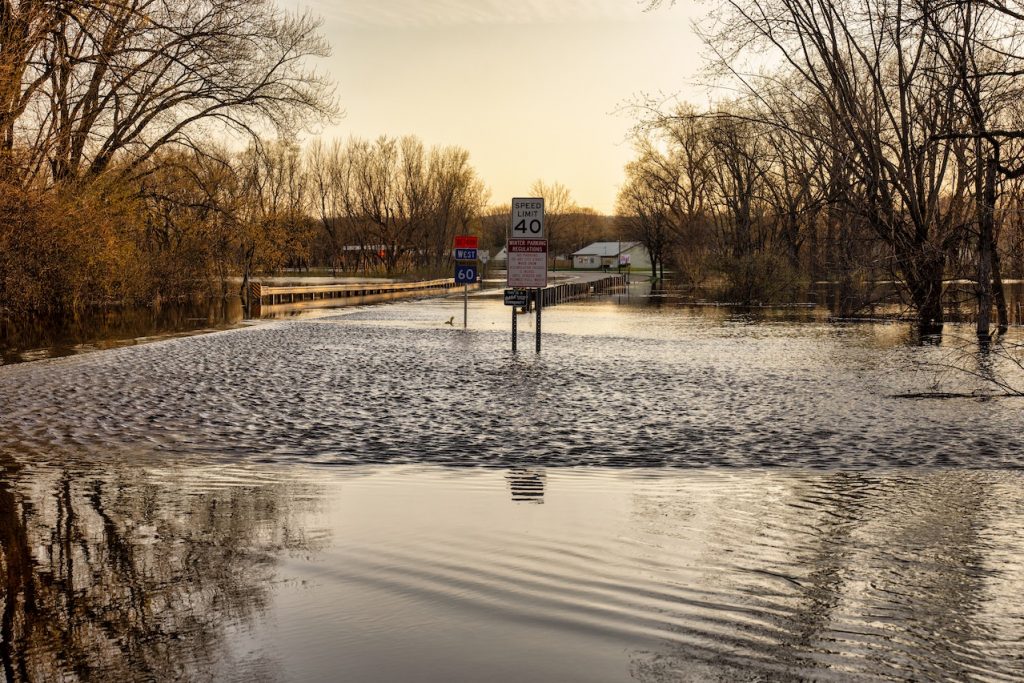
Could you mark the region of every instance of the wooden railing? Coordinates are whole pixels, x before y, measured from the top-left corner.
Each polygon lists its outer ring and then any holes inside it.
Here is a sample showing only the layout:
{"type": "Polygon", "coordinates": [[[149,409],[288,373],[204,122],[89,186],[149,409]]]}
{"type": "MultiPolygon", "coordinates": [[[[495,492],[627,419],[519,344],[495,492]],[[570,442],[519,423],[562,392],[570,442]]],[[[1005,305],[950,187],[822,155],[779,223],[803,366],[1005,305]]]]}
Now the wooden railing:
{"type": "Polygon", "coordinates": [[[550,286],[541,290],[541,299],[543,307],[550,307],[569,300],[585,297],[592,294],[601,293],[614,288],[625,286],[628,281],[625,275],[615,274],[596,280],[580,282],[569,282],[550,286]]]}
{"type": "Polygon", "coordinates": [[[282,286],[270,285],[254,282],[250,286],[250,303],[253,315],[260,315],[261,311],[270,307],[305,303],[324,306],[369,303],[375,300],[399,298],[404,295],[412,296],[445,293],[459,287],[452,278],[425,281],[393,283],[322,284],[282,286]]]}

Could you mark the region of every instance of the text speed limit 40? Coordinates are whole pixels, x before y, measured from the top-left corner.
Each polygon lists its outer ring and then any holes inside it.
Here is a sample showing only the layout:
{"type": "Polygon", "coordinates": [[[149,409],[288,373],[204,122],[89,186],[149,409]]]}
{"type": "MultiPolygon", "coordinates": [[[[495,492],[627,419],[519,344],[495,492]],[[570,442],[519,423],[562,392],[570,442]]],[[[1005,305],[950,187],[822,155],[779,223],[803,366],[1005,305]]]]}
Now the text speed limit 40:
{"type": "Polygon", "coordinates": [[[544,220],[544,198],[513,198],[512,205],[511,238],[517,238],[546,239],[544,220]]]}

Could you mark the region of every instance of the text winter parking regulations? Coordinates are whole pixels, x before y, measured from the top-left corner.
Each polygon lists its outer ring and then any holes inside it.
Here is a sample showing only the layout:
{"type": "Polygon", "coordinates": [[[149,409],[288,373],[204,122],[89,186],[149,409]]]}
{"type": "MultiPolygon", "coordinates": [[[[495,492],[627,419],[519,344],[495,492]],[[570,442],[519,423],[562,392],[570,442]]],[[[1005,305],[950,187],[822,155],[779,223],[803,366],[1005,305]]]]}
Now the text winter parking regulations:
{"type": "Polygon", "coordinates": [[[542,288],[547,286],[547,245],[544,221],[544,198],[512,198],[511,228],[508,241],[507,286],[511,288],[542,288]]]}
{"type": "Polygon", "coordinates": [[[510,239],[508,243],[507,262],[507,285],[511,288],[542,288],[547,286],[547,240],[528,240],[510,239]]]}

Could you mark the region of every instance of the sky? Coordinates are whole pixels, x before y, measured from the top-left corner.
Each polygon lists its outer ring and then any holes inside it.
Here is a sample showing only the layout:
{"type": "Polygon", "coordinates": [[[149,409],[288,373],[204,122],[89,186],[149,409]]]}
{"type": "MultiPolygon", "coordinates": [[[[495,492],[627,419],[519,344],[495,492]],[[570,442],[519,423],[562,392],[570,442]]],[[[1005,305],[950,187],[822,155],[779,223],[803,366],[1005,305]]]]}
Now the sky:
{"type": "Polygon", "coordinates": [[[691,0],[648,12],[634,0],[299,0],[299,7],[323,18],[322,31],[334,53],[318,66],[335,81],[344,117],[321,131],[328,138],[416,135],[429,145],[455,145],[468,149],[472,164],[491,191],[490,204],[508,203],[513,196],[527,196],[535,180],[565,184],[577,204],[611,214],[632,148],[628,134],[636,121],[628,106],[646,95],[660,98],[681,97],[700,104],[703,91],[694,85],[702,63],[700,45],[689,24],[701,9],[691,0]]]}

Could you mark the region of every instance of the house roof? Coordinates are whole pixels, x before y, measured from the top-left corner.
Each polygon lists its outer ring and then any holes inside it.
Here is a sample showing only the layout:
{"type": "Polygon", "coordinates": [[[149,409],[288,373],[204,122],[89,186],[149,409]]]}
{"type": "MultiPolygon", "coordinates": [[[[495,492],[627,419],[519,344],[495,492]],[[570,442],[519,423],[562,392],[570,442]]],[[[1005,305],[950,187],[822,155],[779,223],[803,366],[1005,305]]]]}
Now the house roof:
{"type": "Polygon", "coordinates": [[[595,242],[573,253],[573,256],[582,255],[607,257],[616,256],[631,249],[639,244],[639,242],[633,241],[612,241],[610,242],[595,242]]]}

